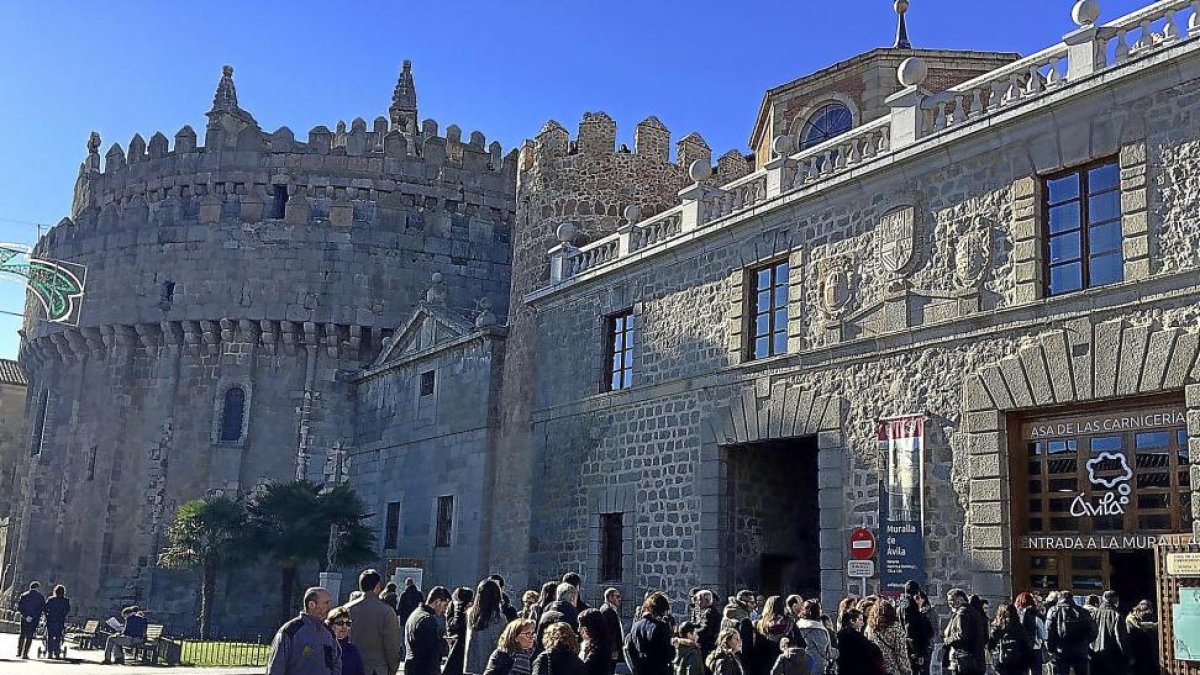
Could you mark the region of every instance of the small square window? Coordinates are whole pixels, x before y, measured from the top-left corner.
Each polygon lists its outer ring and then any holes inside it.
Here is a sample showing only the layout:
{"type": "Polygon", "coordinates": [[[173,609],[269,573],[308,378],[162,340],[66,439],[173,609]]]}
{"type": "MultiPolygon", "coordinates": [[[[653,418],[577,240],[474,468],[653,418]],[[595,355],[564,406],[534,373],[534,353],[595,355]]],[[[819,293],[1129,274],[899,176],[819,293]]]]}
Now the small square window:
{"type": "Polygon", "coordinates": [[[429,396],[434,394],[436,382],[436,371],[427,371],[421,374],[420,383],[420,397],[429,396]]]}

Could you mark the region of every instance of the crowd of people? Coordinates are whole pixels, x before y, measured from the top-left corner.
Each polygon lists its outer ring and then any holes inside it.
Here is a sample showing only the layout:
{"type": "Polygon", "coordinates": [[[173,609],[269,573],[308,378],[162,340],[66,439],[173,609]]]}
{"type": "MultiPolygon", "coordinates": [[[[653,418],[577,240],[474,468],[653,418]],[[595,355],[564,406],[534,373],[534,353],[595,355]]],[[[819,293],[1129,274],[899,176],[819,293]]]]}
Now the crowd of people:
{"type": "Polygon", "coordinates": [[[621,590],[608,587],[598,608],[591,608],[581,597],[581,578],[575,573],[521,594],[521,607],[512,604],[501,577],[492,574],[473,589],[434,587],[423,597],[410,578],[401,594],[372,569],[360,574],[359,589],[348,604],[332,609],[330,594],[320,587],[306,591],[304,611],[279,629],[272,646],[267,675],[395,675],[402,662],[406,675],[610,675],[627,670],[634,675],[929,675],[933,662],[955,675],[1140,675],[1159,672],[1155,616],[1148,602],[1140,601],[1129,613],[1122,613],[1115,592],[1088,598],[1081,606],[1071,593],[1023,594],[989,612],[986,600],[956,588],[946,594],[948,618],[943,627],[927,595],[911,581],[897,600],[876,596],[844,598],[831,616],[816,598],[777,595],[766,597],[744,589],[719,606],[709,589],[692,589],[686,617],[677,618],[666,595],[655,590],[646,594],[636,612],[623,615],[621,590]]]}

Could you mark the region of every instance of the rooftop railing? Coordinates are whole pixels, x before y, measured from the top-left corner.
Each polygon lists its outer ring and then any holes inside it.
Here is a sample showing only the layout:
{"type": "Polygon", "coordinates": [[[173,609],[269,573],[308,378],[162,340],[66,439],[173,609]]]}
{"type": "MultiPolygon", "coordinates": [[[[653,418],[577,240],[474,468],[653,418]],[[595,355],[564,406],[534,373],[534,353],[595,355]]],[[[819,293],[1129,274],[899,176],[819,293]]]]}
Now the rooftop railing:
{"type": "Polygon", "coordinates": [[[559,227],[560,245],[551,250],[551,285],[562,283],[584,272],[615,263],[622,258],[664,244],[695,230],[746,212],[774,198],[817,184],[924,140],[1014,108],[1110,68],[1200,36],[1200,0],[1161,0],[1106,24],[1096,25],[1099,9],[1097,0],[1078,0],[1071,13],[1077,27],[1059,43],[941,92],[931,93],[921,88],[928,70],[918,57],[906,59],[897,71],[902,90],[887,99],[890,113],[816,146],[796,150],[799,139],[784,134],[773,140],[774,158],[757,171],[719,188],[708,184],[713,167],[697,161],[688,169],[694,184],[679,193],[683,204],[638,223],[638,207],[626,209],[626,224],[615,233],[578,248],[571,244],[579,230],[568,222],[559,227]]]}

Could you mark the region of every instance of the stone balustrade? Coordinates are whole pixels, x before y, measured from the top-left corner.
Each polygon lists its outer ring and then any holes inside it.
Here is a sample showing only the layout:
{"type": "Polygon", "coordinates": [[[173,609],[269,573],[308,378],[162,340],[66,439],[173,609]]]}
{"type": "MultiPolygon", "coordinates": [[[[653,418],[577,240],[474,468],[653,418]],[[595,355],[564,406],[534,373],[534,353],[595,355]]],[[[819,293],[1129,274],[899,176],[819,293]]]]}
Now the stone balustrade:
{"type": "Polygon", "coordinates": [[[1078,0],[1071,15],[1079,28],[1065,35],[1062,42],[942,92],[932,94],[921,87],[928,71],[918,58],[906,60],[898,72],[903,89],[888,99],[892,112],[819,145],[796,152],[797,138],[783,136],[774,140],[775,157],[764,168],[717,188],[705,184],[712,170],[692,171],[695,184],[681,191],[682,205],[578,249],[566,242],[551,250],[551,285],[559,284],[586,271],[609,265],[649,247],[679,238],[684,234],[805,189],[918,143],[935,142],[946,130],[956,130],[1001,113],[1136,58],[1200,36],[1200,0],[1161,0],[1106,24],[1096,25],[1099,9],[1098,0],[1078,0]]]}

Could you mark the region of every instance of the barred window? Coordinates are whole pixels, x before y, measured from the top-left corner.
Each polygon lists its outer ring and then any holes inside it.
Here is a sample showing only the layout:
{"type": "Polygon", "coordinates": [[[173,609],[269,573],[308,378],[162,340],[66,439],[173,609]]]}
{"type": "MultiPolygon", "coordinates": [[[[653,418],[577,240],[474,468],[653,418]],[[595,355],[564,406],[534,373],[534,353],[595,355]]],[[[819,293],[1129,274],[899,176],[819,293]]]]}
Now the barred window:
{"type": "Polygon", "coordinates": [[[1045,178],[1044,184],[1045,207],[1045,249],[1047,295],[1052,296],[1123,281],[1123,265],[1119,166],[1115,158],[1045,178]]]}
{"type": "Polygon", "coordinates": [[[601,580],[608,581],[620,580],[623,575],[623,513],[608,513],[600,515],[601,580]]]}
{"type": "Polygon", "coordinates": [[[604,391],[615,391],[632,387],[633,371],[633,343],[635,335],[635,318],[631,310],[606,317],[606,340],[605,361],[607,367],[604,391]]]}
{"type": "Polygon", "coordinates": [[[434,395],[436,382],[436,371],[427,371],[422,373],[420,379],[420,397],[434,395]]]}
{"type": "Polygon", "coordinates": [[[749,302],[750,310],[749,315],[751,340],[748,347],[748,358],[752,360],[764,358],[787,352],[789,262],[783,261],[774,263],[752,270],[750,275],[749,302]]]}
{"type": "Polygon", "coordinates": [[[48,391],[44,390],[39,395],[37,411],[30,445],[30,456],[38,456],[41,452],[44,438],[48,408],[48,391]]]}

